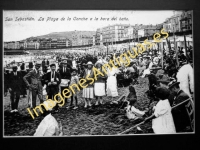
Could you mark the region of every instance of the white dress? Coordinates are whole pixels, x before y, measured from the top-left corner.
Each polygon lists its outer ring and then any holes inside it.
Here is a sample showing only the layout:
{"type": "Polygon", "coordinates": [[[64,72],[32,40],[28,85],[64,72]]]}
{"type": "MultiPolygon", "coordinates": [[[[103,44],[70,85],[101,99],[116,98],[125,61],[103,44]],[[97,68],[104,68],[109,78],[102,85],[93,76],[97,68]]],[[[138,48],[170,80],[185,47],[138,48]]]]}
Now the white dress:
{"type": "Polygon", "coordinates": [[[155,107],[154,115],[158,118],[153,119],[152,122],[152,127],[154,131],[155,134],[171,134],[176,133],[174,122],[171,112],[171,107],[169,103],[168,99],[164,100],[160,100],[155,107]]]}
{"type": "Polygon", "coordinates": [[[176,77],[177,77],[177,81],[180,82],[179,87],[180,85],[180,89],[184,91],[187,95],[188,94],[189,97],[191,97],[190,91],[191,89],[191,92],[194,92],[194,74],[193,69],[190,64],[185,64],[187,65],[182,66],[179,70],[176,77]]]}
{"type": "MultiPolygon", "coordinates": [[[[87,98],[94,98],[94,90],[93,86],[88,86],[87,88],[83,88],[83,93],[82,97],[87,98]]],[[[91,70],[87,70],[87,76],[91,74],[91,70]]]]}
{"type": "Polygon", "coordinates": [[[36,130],[36,131],[34,135],[35,136],[51,136],[55,135],[56,131],[56,128],[59,129],[58,123],[54,117],[50,114],[48,114],[41,122],[36,130]]]}
{"type": "Polygon", "coordinates": [[[94,90],[95,96],[105,96],[106,95],[105,90],[105,83],[103,83],[97,82],[99,83],[94,83],[94,90]]]}
{"type": "Polygon", "coordinates": [[[120,72],[119,71],[118,68],[112,68],[112,70],[108,69],[107,72],[108,72],[107,85],[107,96],[111,96],[114,97],[118,96],[117,85],[116,73],[120,72]]]}
{"type": "MultiPolygon", "coordinates": [[[[105,82],[95,82],[94,85],[94,90],[95,96],[105,96],[106,95],[105,90],[105,82]]],[[[102,71],[100,69],[97,70],[102,71]]]]}

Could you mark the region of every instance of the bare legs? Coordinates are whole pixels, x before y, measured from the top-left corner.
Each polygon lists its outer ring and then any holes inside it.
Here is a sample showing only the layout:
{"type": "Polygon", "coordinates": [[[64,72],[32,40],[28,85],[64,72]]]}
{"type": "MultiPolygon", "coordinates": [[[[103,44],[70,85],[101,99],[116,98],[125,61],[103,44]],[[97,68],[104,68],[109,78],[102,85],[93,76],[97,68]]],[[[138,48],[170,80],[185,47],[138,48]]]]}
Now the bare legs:
{"type": "Polygon", "coordinates": [[[96,99],[97,100],[95,105],[97,106],[98,105],[100,104],[98,103],[103,104],[103,100],[101,96],[97,96],[96,99]]]}
{"type": "Polygon", "coordinates": [[[85,100],[85,106],[83,107],[87,108],[88,105],[89,107],[93,105],[91,105],[91,100],[92,99],[88,98],[83,99],[85,100]]]}

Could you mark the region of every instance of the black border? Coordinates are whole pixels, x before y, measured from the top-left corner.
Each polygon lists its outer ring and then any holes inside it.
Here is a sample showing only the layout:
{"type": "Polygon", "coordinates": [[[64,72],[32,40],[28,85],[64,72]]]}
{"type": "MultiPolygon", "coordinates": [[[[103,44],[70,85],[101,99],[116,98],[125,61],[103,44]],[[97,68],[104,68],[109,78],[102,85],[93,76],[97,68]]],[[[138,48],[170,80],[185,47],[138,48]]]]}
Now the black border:
{"type": "MultiPolygon", "coordinates": [[[[74,1],[61,0],[1,0],[1,22],[2,26],[1,31],[1,37],[3,40],[3,10],[87,10],[131,10],[193,10],[193,25],[194,49],[194,61],[195,83],[195,119],[196,125],[195,134],[188,134],[166,135],[159,135],[119,136],[112,136],[98,137],[94,136],[90,137],[83,137],[49,138],[3,138],[2,128],[1,131],[3,147],[6,149],[46,149],[91,149],[111,149],[115,148],[124,149],[139,149],[143,148],[150,149],[161,149],[166,148],[171,149],[193,149],[198,142],[197,139],[197,135],[199,131],[198,126],[198,106],[198,100],[199,92],[198,81],[200,70],[199,68],[200,60],[198,59],[199,55],[200,42],[199,41],[199,30],[200,24],[199,20],[200,9],[198,9],[200,5],[198,4],[199,0],[142,0],[138,1],[134,0],[124,0],[120,1],[116,0],[72,0],[74,1]]],[[[1,66],[3,61],[3,50],[1,50],[1,66]]],[[[2,49],[2,41],[0,45],[2,49]]],[[[3,119],[2,119],[1,126],[3,123],[3,119]]],[[[2,80],[2,73],[0,77],[2,80]]],[[[2,108],[3,106],[3,99],[2,101],[2,108]]],[[[4,85],[1,83],[2,87],[4,85]]],[[[1,94],[2,96],[2,89],[1,94]]]]}

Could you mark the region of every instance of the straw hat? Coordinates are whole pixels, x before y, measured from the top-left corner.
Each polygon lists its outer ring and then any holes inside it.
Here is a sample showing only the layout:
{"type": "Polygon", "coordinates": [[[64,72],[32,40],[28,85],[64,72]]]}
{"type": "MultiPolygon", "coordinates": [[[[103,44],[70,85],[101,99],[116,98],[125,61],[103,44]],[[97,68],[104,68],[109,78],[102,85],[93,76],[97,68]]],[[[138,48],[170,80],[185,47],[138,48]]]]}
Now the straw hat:
{"type": "Polygon", "coordinates": [[[167,78],[162,79],[159,80],[157,81],[165,84],[169,84],[171,81],[167,78]]]}
{"type": "Polygon", "coordinates": [[[73,67],[72,68],[71,72],[72,70],[72,72],[75,71],[77,72],[77,69],[73,67]]]}
{"type": "Polygon", "coordinates": [[[41,63],[38,63],[38,62],[34,65],[37,66],[41,66],[41,63]]]}
{"type": "Polygon", "coordinates": [[[169,89],[170,89],[176,85],[179,85],[181,83],[176,81],[176,80],[171,81],[168,85],[169,87],[169,89]]]}
{"type": "Polygon", "coordinates": [[[88,65],[92,65],[94,64],[90,61],[86,64],[88,65]]]}
{"type": "Polygon", "coordinates": [[[103,65],[103,62],[100,60],[96,62],[95,65],[96,66],[99,64],[103,65]]]}
{"type": "Polygon", "coordinates": [[[14,64],[12,67],[13,68],[17,68],[17,65],[14,64]]]}
{"type": "Polygon", "coordinates": [[[55,67],[57,66],[55,64],[51,64],[50,67],[56,66],[55,67]]]}

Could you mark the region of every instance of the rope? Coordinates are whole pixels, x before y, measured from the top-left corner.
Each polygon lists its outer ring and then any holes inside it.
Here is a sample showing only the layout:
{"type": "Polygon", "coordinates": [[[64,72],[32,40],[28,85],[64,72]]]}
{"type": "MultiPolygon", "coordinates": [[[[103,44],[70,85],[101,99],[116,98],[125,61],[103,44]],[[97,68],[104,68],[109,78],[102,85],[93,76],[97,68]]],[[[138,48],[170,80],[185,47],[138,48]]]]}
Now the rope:
{"type": "MultiPolygon", "coordinates": [[[[136,127],[146,122],[144,121],[142,121],[142,122],[124,131],[118,134],[119,135],[126,133],[130,131],[136,127]]],[[[172,107],[172,109],[173,109],[179,106],[192,99],[193,98],[189,98],[184,101],[172,107]]],[[[151,121],[151,119],[154,115],[155,114],[151,115],[151,116],[147,118],[147,120],[150,119],[151,121]]]]}

